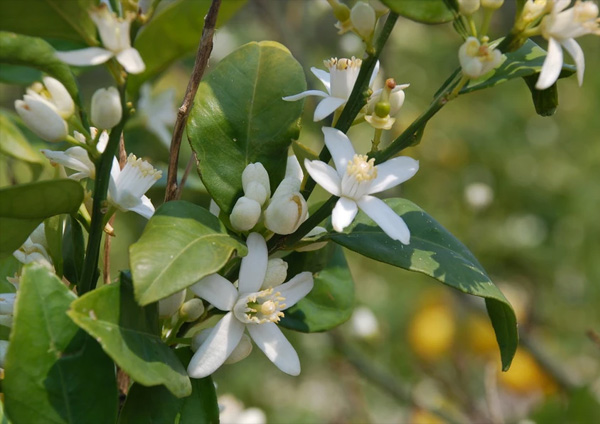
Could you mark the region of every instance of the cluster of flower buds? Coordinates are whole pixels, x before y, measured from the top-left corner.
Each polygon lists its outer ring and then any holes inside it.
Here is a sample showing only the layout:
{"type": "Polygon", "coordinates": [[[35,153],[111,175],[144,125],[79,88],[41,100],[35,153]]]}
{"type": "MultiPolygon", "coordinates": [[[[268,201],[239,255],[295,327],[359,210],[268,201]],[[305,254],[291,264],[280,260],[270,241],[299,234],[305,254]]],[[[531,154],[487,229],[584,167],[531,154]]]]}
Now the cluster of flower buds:
{"type": "Polygon", "coordinates": [[[357,1],[352,9],[337,0],[328,0],[333,10],[333,14],[338,21],[335,25],[341,34],[351,31],[355,32],[368,45],[371,43],[375,29],[376,24],[379,17],[387,13],[390,10],[378,0],[372,0],[369,2],[361,1],[357,1]]]}
{"type": "Polygon", "coordinates": [[[481,43],[476,37],[468,37],[464,44],[459,49],[459,59],[462,69],[463,74],[468,78],[475,79],[489,72],[501,64],[506,58],[501,52],[488,45],[488,37],[483,37],[481,43]]]}
{"type": "Polygon", "coordinates": [[[261,163],[251,163],[244,170],[242,174],[242,184],[244,195],[238,199],[231,212],[230,221],[233,228],[239,231],[248,231],[255,227],[263,215],[263,207],[267,206],[264,212],[264,226],[269,230],[278,234],[292,234],[307,217],[308,210],[306,202],[300,192],[302,177],[297,175],[297,171],[289,171],[300,169],[292,164],[297,162],[296,156],[289,156],[288,161],[288,167],[286,171],[286,176],[281,182],[271,198],[269,177],[267,171],[261,163]]]}
{"type": "Polygon", "coordinates": [[[54,78],[47,76],[43,78],[43,83],[37,82],[30,86],[27,90],[23,100],[15,100],[15,109],[28,128],[41,138],[50,142],[57,142],[62,141],[68,136],[68,126],[65,120],[70,118],[73,114],[75,109],[74,103],[70,95],[64,85],[54,78]]]}
{"type": "Polygon", "coordinates": [[[383,129],[387,130],[391,129],[395,121],[395,116],[403,105],[405,98],[404,90],[410,85],[406,84],[397,85],[394,79],[391,78],[386,80],[384,87],[374,92],[371,96],[366,106],[366,113],[365,120],[376,129],[383,129]]]}

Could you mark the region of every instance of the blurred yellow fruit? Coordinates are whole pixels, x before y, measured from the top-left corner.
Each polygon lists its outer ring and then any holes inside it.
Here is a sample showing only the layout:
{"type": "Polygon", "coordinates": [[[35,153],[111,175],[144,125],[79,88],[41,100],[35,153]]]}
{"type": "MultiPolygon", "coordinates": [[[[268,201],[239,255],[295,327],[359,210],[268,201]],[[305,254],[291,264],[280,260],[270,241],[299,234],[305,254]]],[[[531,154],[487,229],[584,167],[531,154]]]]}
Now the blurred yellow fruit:
{"type": "Polygon", "coordinates": [[[413,317],[409,324],[408,333],[408,337],[409,343],[414,352],[421,358],[428,361],[439,359],[451,348],[456,331],[455,320],[451,308],[445,304],[435,303],[430,303],[418,311],[413,317]]]}
{"type": "Polygon", "coordinates": [[[471,314],[467,319],[464,329],[469,348],[475,353],[481,355],[496,354],[498,348],[494,331],[489,319],[481,315],[475,315],[471,314]]]}
{"type": "Polygon", "coordinates": [[[556,391],[556,383],[544,371],[530,354],[522,349],[518,349],[514,358],[510,369],[506,372],[499,372],[498,381],[506,387],[516,392],[525,394],[537,391],[542,391],[547,394],[556,391]]]}
{"type": "Polygon", "coordinates": [[[432,413],[419,409],[413,411],[410,421],[411,424],[444,424],[447,422],[432,413]]]}

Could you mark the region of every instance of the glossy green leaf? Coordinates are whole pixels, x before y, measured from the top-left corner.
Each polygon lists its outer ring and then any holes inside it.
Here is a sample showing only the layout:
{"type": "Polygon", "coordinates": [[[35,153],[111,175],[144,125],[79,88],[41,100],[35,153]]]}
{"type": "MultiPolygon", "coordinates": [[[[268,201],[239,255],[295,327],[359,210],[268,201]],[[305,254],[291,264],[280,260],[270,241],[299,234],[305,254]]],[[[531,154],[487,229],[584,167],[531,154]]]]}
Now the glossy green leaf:
{"type": "Polygon", "coordinates": [[[304,73],[300,65],[285,47],[275,42],[265,41],[246,44],[224,58],[200,85],[187,127],[190,143],[198,158],[200,175],[211,196],[225,213],[229,213],[238,197],[243,194],[241,174],[248,163],[261,162],[269,173],[272,192],[283,177],[288,148],[293,139],[297,139],[299,132],[299,120],[303,105],[303,101],[289,102],[283,101],[281,97],[302,92],[306,89],[304,73]]]}
{"type": "Polygon", "coordinates": [[[499,289],[495,286],[480,264],[468,249],[437,222],[416,205],[406,199],[389,199],[385,202],[404,219],[411,232],[410,245],[405,245],[390,238],[363,213],[359,213],[353,223],[342,233],[332,233],[326,237],[345,247],[372,259],[428,275],[449,286],[465,293],[484,298],[500,349],[503,369],[508,369],[517,347],[518,337],[515,314],[510,304],[499,289]]]}
{"type": "Polygon", "coordinates": [[[298,252],[293,253],[285,258],[289,266],[287,276],[291,277],[303,271],[314,271],[314,288],[307,296],[294,306],[285,311],[285,315],[280,323],[281,326],[303,332],[315,332],[328,330],[342,324],[350,318],[354,307],[354,286],[351,274],[342,250],[339,246],[331,243],[322,249],[315,251],[302,253],[298,252]]]}
{"type": "MultiPolygon", "coordinates": [[[[0,63],[4,64],[21,65],[32,67],[38,69],[59,80],[65,87],[77,105],[81,106],[77,84],[75,79],[68,65],[65,64],[55,57],[55,50],[51,45],[42,39],[8,32],[0,32],[0,63]]],[[[28,21],[21,18],[20,21],[28,21]]],[[[66,5],[72,2],[65,2],[66,5]]]]}
{"type": "MultiPolygon", "coordinates": [[[[201,424],[217,423],[219,418],[219,412],[214,384],[210,376],[202,379],[192,379],[192,394],[184,398],[177,398],[162,386],[145,387],[136,383],[132,385],[129,391],[118,421],[119,424],[158,423],[201,424]]],[[[183,348],[175,351],[180,360],[187,365],[193,355],[189,348],[183,348]]]]}
{"type": "Polygon", "coordinates": [[[11,254],[0,261],[0,293],[12,293],[16,292],[15,286],[8,281],[7,278],[14,277],[21,267],[21,263],[11,254]]]}
{"type": "Polygon", "coordinates": [[[538,90],[534,87],[540,74],[532,74],[534,75],[527,76],[523,78],[531,93],[536,113],[541,116],[550,116],[554,114],[558,106],[558,89],[556,83],[544,90],[538,90]]]}
{"type": "MultiPolygon", "coordinates": [[[[201,38],[205,17],[211,3],[211,0],[176,0],[159,12],[143,29],[135,40],[135,48],[139,51],[145,62],[146,69],[143,73],[129,76],[128,89],[131,93],[137,93],[141,84],[148,79],[164,70],[176,60],[191,52],[195,52],[201,38]]],[[[217,20],[217,27],[223,25],[247,0],[226,0],[221,3],[217,20]]]]}
{"type": "Polygon", "coordinates": [[[77,211],[83,199],[83,190],[80,184],[72,180],[52,180],[0,189],[0,259],[11,254],[20,247],[35,228],[45,219],[52,216],[65,213],[70,214],[77,211]]]}
{"type": "Polygon", "coordinates": [[[131,279],[122,272],[120,282],[107,285],[87,293],[72,304],[68,314],[73,321],[97,340],[108,355],[135,381],[146,386],[164,385],[177,397],[188,396],[191,392],[191,384],[184,367],[171,349],[163,343],[159,335],[157,304],[141,307],[134,300],[131,279]]]}
{"type": "Polygon", "coordinates": [[[40,153],[32,148],[17,126],[12,122],[6,114],[0,112],[0,153],[26,162],[35,163],[44,163],[44,158],[40,153]]]}
{"type": "Polygon", "coordinates": [[[402,16],[415,21],[428,24],[438,24],[452,21],[454,18],[452,11],[448,8],[443,0],[382,0],[380,1],[389,7],[392,11],[397,13],[402,16]]]}
{"type": "Polygon", "coordinates": [[[78,284],[82,273],[85,247],[82,227],[81,226],[78,221],[71,216],[68,216],[63,237],[63,267],[64,277],[72,284],[78,284]]]}
{"type": "Polygon", "coordinates": [[[98,423],[113,423],[117,415],[118,396],[114,364],[106,355],[95,340],[79,329],[67,316],[66,311],[76,297],[59,279],[42,266],[31,264],[24,268],[15,309],[13,330],[5,364],[5,378],[3,385],[7,413],[15,423],[74,423],[89,422],[91,416],[98,423]]]}
{"type": "Polygon", "coordinates": [[[23,66],[5,64],[0,65],[0,82],[11,84],[28,86],[34,82],[42,80],[42,73],[38,70],[23,66]]]}
{"type": "Polygon", "coordinates": [[[56,215],[49,218],[44,221],[44,228],[48,249],[47,249],[55,269],[56,275],[61,279],[63,275],[63,260],[62,253],[63,245],[62,243],[64,227],[65,217],[64,215],[56,215]]]}
{"type": "Polygon", "coordinates": [[[224,265],[235,249],[242,256],[246,254],[246,248],[241,242],[230,236],[222,223],[205,208],[183,201],[172,201],[161,206],[148,222],[140,239],[130,247],[130,261],[134,283],[136,300],[142,305],[157,301],[191,285],[207,275],[217,272],[224,265]]]}
{"type": "Polygon", "coordinates": [[[24,0],[12,1],[2,1],[2,11],[0,15],[0,30],[47,38],[66,39],[76,41],[87,41],[95,39],[96,27],[89,16],[88,11],[93,5],[97,4],[97,0],[24,0]]]}
{"type": "MultiPolygon", "coordinates": [[[[472,80],[459,92],[462,94],[495,86],[515,78],[519,78],[539,74],[547,54],[548,53],[531,40],[527,40],[518,50],[506,54],[506,59],[499,67],[487,74],[477,79],[472,80]]],[[[576,70],[574,66],[564,63],[559,78],[567,77],[573,74],[576,70]]]]}

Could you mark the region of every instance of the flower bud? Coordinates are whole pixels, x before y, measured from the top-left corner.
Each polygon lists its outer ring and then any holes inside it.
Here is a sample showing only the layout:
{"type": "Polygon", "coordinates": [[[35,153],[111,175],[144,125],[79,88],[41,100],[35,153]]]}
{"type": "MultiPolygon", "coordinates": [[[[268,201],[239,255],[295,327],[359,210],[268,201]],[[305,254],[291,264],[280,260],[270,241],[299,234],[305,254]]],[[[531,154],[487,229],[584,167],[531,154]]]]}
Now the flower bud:
{"type": "Polygon", "coordinates": [[[246,197],[250,199],[254,200],[262,206],[267,199],[267,191],[263,185],[256,181],[251,181],[246,187],[244,191],[246,197]]]}
{"type": "Polygon", "coordinates": [[[75,107],[73,100],[69,93],[62,83],[51,77],[44,77],[43,80],[46,88],[50,95],[50,99],[57,109],[62,118],[67,119],[74,113],[75,107]]]}
{"type": "Polygon", "coordinates": [[[379,0],[370,0],[369,2],[371,6],[374,10],[377,16],[379,17],[389,12],[389,8],[385,5],[379,0]]]}
{"type": "Polygon", "coordinates": [[[285,177],[293,177],[301,181],[302,181],[304,176],[300,163],[295,155],[289,155],[287,158],[287,162],[286,166],[285,177]]]}
{"type": "Polygon", "coordinates": [[[281,182],[273,195],[273,198],[285,195],[287,195],[299,192],[300,190],[301,181],[294,177],[285,177],[281,182]]]}
{"type": "Polygon", "coordinates": [[[351,12],[347,5],[341,3],[337,0],[327,0],[332,7],[334,16],[339,21],[334,25],[340,30],[339,33],[342,34],[348,31],[352,28],[352,24],[350,18],[351,12]]]}
{"type": "Polygon", "coordinates": [[[247,231],[253,228],[258,221],[261,215],[261,205],[254,200],[244,196],[239,198],[234,206],[230,217],[230,221],[233,228],[239,231],[247,231]]]}
{"type": "Polygon", "coordinates": [[[549,5],[546,0],[527,0],[523,7],[520,20],[524,22],[521,23],[526,24],[536,20],[546,13],[549,5]]]}
{"type": "Polygon", "coordinates": [[[193,298],[185,302],[180,308],[179,312],[180,318],[186,322],[192,322],[198,319],[203,314],[205,310],[204,305],[201,299],[197,298],[193,298]]]}
{"type": "Polygon", "coordinates": [[[264,281],[261,287],[261,290],[265,290],[269,288],[277,286],[281,284],[286,280],[287,274],[288,264],[280,258],[275,258],[273,259],[269,259],[268,261],[266,273],[264,281]]]}
{"type": "Polygon", "coordinates": [[[278,196],[274,196],[265,212],[264,224],[266,228],[275,233],[284,235],[293,233],[300,225],[306,219],[308,211],[306,201],[299,192],[278,196]]]}
{"type": "Polygon", "coordinates": [[[465,15],[471,15],[477,11],[480,7],[480,0],[458,0],[460,14],[465,15]]]}
{"type": "Polygon", "coordinates": [[[58,142],[64,140],[68,134],[68,129],[67,124],[60,115],[56,107],[51,103],[38,95],[24,94],[24,100],[15,100],[15,109],[28,128],[41,138],[50,142],[58,142]]]}
{"type": "Polygon", "coordinates": [[[263,165],[259,162],[253,163],[247,165],[242,174],[242,185],[245,194],[248,187],[251,182],[256,182],[260,184],[264,187],[267,194],[267,198],[271,196],[270,187],[269,176],[266,170],[263,165]]]}
{"type": "Polygon", "coordinates": [[[505,0],[481,0],[481,5],[482,7],[494,10],[498,9],[503,5],[504,1],[505,0]]]}
{"type": "Polygon", "coordinates": [[[185,290],[180,290],[182,291],[177,292],[170,296],[163,299],[159,300],[158,307],[159,318],[166,318],[170,317],[176,313],[179,309],[185,299],[185,290]]]}
{"type": "Polygon", "coordinates": [[[357,33],[364,39],[370,39],[374,30],[376,22],[376,17],[375,10],[367,3],[360,1],[353,6],[350,18],[353,26],[357,33]]]}
{"type": "Polygon", "coordinates": [[[115,87],[110,87],[107,89],[100,89],[95,92],[92,98],[91,107],[91,118],[94,125],[101,129],[110,129],[117,125],[120,121],[122,116],[122,107],[119,92],[115,87]]]}
{"type": "Polygon", "coordinates": [[[225,361],[224,364],[232,364],[240,361],[246,358],[251,352],[253,347],[249,335],[243,334],[240,341],[236,347],[225,361]]]}

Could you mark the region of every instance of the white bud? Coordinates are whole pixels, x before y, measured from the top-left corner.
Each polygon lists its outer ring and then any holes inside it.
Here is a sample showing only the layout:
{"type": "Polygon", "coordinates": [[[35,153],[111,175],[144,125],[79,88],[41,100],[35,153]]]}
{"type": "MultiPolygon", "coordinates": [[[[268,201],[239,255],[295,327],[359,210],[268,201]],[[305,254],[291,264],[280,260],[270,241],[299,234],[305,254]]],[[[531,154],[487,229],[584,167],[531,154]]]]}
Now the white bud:
{"type": "Polygon", "coordinates": [[[465,15],[471,15],[477,11],[480,7],[480,0],[458,0],[459,6],[459,10],[460,14],[465,15]]]}
{"type": "Polygon", "coordinates": [[[526,22],[530,22],[536,20],[543,15],[546,11],[548,4],[546,0],[528,0],[523,7],[521,15],[521,19],[526,22]]]}
{"type": "Polygon", "coordinates": [[[266,170],[263,165],[259,162],[253,163],[247,165],[242,174],[242,184],[245,194],[249,184],[252,182],[257,182],[262,185],[265,189],[267,193],[267,198],[271,196],[270,187],[269,176],[266,170]]]}
{"type": "Polygon", "coordinates": [[[233,228],[239,231],[247,231],[253,228],[259,220],[261,213],[261,205],[254,200],[244,196],[239,198],[234,206],[230,217],[230,221],[233,228]]]}
{"type": "Polygon", "coordinates": [[[186,322],[192,322],[198,319],[203,314],[205,310],[204,305],[201,299],[197,298],[194,298],[184,302],[179,311],[180,317],[186,322]]]}
{"type": "Polygon", "coordinates": [[[281,182],[273,195],[273,198],[277,197],[291,194],[299,192],[301,184],[300,180],[294,177],[285,177],[281,182]]]}
{"type": "Polygon", "coordinates": [[[287,162],[286,166],[285,177],[293,177],[301,181],[302,181],[304,176],[300,163],[295,155],[289,155],[287,158],[287,162]]]}
{"type": "Polygon", "coordinates": [[[378,0],[370,0],[369,2],[371,6],[374,10],[377,16],[381,16],[385,14],[389,11],[389,8],[378,0]]]}
{"type": "Polygon", "coordinates": [[[251,352],[253,347],[249,336],[244,333],[238,344],[229,356],[224,363],[227,364],[232,364],[240,361],[246,358],[251,352]]]}
{"type": "Polygon", "coordinates": [[[364,39],[370,39],[375,27],[376,19],[376,13],[372,6],[365,2],[359,1],[354,6],[351,11],[351,16],[350,18],[353,26],[357,33],[364,39]]]}
{"type": "Polygon", "coordinates": [[[265,212],[264,224],[266,228],[275,233],[284,235],[293,233],[302,223],[306,219],[308,210],[305,200],[300,193],[293,193],[288,195],[274,196],[271,200],[271,202],[265,212]]]}
{"type": "Polygon", "coordinates": [[[101,129],[110,129],[117,125],[120,121],[122,116],[122,107],[119,92],[115,87],[110,87],[107,89],[100,89],[95,92],[92,98],[91,107],[91,118],[94,125],[101,129]]]}
{"type": "Polygon", "coordinates": [[[380,331],[377,319],[373,313],[369,308],[362,306],[356,308],[351,318],[352,332],[359,338],[371,339],[379,335],[380,331]]]}
{"type": "Polygon", "coordinates": [[[68,129],[67,124],[60,115],[56,107],[51,103],[40,96],[31,94],[24,94],[24,100],[15,100],[15,109],[28,128],[41,138],[47,141],[54,142],[58,142],[64,140],[68,134],[68,129]]]}
{"type": "Polygon", "coordinates": [[[267,199],[267,192],[264,186],[260,183],[256,181],[251,181],[246,187],[244,191],[246,197],[256,201],[262,206],[267,199]]]}
{"type": "Polygon", "coordinates": [[[73,100],[67,90],[61,82],[51,77],[43,77],[44,84],[50,95],[50,99],[57,109],[62,118],[67,119],[74,113],[75,107],[73,100]]]}
{"type": "Polygon", "coordinates": [[[260,290],[265,290],[269,288],[277,286],[283,283],[287,277],[288,264],[280,258],[274,258],[268,260],[267,268],[265,278],[260,290]]]}
{"type": "Polygon", "coordinates": [[[504,1],[505,0],[481,0],[481,5],[482,7],[494,10],[498,9],[503,5],[504,1]]]}
{"type": "Polygon", "coordinates": [[[167,318],[175,314],[179,309],[185,299],[185,290],[180,290],[182,291],[177,292],[170,296],[163,299],[159,300],[158,307],[159,318],[167,318]]]}

